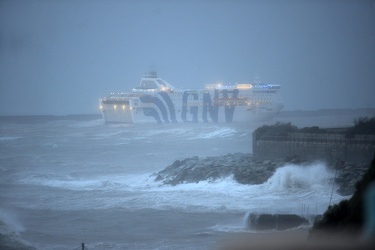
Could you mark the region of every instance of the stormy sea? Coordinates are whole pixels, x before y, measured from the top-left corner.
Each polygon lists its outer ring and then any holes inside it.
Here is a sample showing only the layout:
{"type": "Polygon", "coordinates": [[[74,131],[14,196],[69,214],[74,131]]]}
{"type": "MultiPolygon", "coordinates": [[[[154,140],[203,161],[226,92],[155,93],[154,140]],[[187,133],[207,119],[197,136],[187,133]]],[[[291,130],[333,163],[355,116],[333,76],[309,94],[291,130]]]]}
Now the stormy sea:
{"type": "MultiPolygon", "coordinates": [[[[322,162],[308,168],[281,166],[276,173],[265,182],[258,185],[246,185],[238,183],[230,176],[214,181],[201,181],[197,183],[183,183],[174,186],[155,181],[155,173],[176,161],[195,156],[201,157],[218,156],[230,153],[252,153],[252,131],[262,124],[218,124],[110,125],[104,123],[100,116],[48,116],[4,117],[0,118],[0,245],[7,245],[17,249],[80,249],[83,241],[87,249],[217,249],[225,240],[238,233],[247,234],[256,234],[246,222],[249,213],[258,212],[302,214],[306,213],[321,214],[326,209],[331,198],[331,181],[333,174],[322,162]],[[293,185],[294,181],[305,185],[293,185]]],[[[350,126],[358,113],[336,117],[329,115],[306,116],[298,114],[285,113],[269,123],[290,121],[297,126],[307,126],[320,125],[325,127],[350,126]]],[[[331,203],[336,203],[345,198],[334,192],[331,203]]]]}

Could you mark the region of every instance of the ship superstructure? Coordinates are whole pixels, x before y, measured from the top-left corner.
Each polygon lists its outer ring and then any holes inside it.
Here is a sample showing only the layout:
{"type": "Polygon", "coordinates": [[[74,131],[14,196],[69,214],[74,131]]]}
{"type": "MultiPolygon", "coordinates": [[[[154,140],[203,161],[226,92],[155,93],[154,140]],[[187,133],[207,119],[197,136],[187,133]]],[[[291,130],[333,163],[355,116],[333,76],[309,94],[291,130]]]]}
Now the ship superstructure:
{"type": "Polygon", "coordinates": [[[280,85],[268,84],[253,84],[247,83],[230,85],[216,84],[207,84],[205,89],[178,89],[157,76],[156,72],[149,72],[142,78],[138,87],[133,88],[131,92],[112,94],[104,98],[100,99],[100,108],[102,112],[102,116],[106,123],[168,123],[191,122],[202,122],[221,123],[262,121],[273,118],[283,107],[279,100],[279,96],[280,85]]]}

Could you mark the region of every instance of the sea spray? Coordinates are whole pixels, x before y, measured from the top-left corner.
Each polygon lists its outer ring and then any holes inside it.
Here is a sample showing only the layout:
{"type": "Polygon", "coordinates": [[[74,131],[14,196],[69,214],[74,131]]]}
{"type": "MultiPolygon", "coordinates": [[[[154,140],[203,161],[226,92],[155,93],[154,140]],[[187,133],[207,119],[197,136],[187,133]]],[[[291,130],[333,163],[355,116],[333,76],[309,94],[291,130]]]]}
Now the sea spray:
{"type": "Polygon", "coordinates": [[[247,227],[251,230],[283,230],[300,227],[311,226],[312,222],[317,215],[321,214],[328,200],[326,201],[329,195],[333,174],[322,162],[317,162],[307,165],[302,165],[288,164],[282,167],[278,168],[275,172],[264,184],[258,185],[258,189],[266,195],[268,192],[268,196],[263,198],[268,200],[270,206],[265,209],[255,208],[245,214],[244,220],[247,227]]]}
{"type": "Polygon", "coordinates": [[[25,231],[25,229],[18,220],[16,215],[12,212],[6,209],[1,208],[0,211],[0,249],[35,249],[28,242],[21,238],[20,233],[25,231]]]}
{"type": "MultiPolygon", "coordinates": [[[[311,218],[323,213],[327,207],[330,198],[330,194],[334,173],[321,162],[316,162],[308,165],[302,165],[288,164],[277,169],[273,175],[263,184],[252,186],[252,192],[259,196],[253,196],[252,201],[259,206],[249,209],[250,213],[285,214],[293,214],[304,217],[311,222],[311,218]]],[[[344,198],[335,192],[333,197],[336,203],[344,198]]]]}
{"type": "Polygon", "coordinates": [[[289,164],[277,169],[273,176],[265,184],[270,190],[286,191],[290,192],[302,190],[315,189],[325,189],[331,186],[331,182],[334,175],[322,162],[317,162],[310,165],[302,166],[299,165],[289,164]]]}
{"type": "Polygon", "coordinates": [[[25,230],[23,226],[21,225],[16,217],[13,213],[9,211],[4,209],[0,209],[0,233],[6,233],[13,232],[17,233],[21,232],[25,230]]]}

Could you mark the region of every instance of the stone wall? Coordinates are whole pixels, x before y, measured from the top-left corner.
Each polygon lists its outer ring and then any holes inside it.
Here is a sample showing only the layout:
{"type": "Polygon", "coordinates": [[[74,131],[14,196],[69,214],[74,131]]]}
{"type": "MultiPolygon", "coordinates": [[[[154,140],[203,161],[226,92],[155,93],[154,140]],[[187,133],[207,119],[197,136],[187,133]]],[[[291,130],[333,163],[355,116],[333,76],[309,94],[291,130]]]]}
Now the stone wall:
{"type": "Polygon", "coordinates": [[[359,163],[368,163],[373,159],[375,150],[375,136],[365,135],[358,135],[353,138],[345,138],[345,135],[341,134],[319,134],[297,133],[291,133],[286,136],[260,136],[254,132],[253,137],[253,156],[258,159],[277,159],[297,156],[306,160],[316,160],[335,161],[340,160],[359,163]]]}

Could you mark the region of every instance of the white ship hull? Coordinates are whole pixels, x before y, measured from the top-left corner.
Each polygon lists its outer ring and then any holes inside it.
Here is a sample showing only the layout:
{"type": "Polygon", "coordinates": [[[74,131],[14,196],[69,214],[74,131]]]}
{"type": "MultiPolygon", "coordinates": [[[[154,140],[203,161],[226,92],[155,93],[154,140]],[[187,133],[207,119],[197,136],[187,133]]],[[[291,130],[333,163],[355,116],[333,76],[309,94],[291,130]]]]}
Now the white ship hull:
{"type": "Polygon", "coordinates": [[[210,85],[208,89],[196,90],[177,90],[171,85],[154,75],[142,78],[140,87],[135,89],[131,92],[118,94],[107,97],[100,100],[100,107],[102,111],[102,116],[106,123],[172,123],[191,122],[226,123],[241,123],[261,121],[272,119],[282,109],[283,105],[276,100],[280,85],[262,85],[240,84],[233,86],[210,85]]]}

